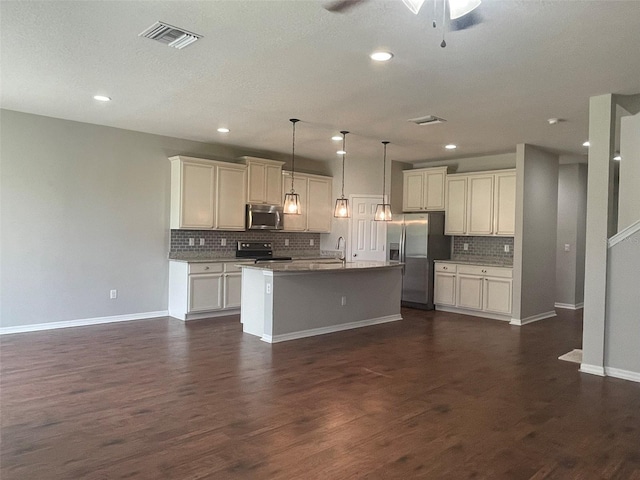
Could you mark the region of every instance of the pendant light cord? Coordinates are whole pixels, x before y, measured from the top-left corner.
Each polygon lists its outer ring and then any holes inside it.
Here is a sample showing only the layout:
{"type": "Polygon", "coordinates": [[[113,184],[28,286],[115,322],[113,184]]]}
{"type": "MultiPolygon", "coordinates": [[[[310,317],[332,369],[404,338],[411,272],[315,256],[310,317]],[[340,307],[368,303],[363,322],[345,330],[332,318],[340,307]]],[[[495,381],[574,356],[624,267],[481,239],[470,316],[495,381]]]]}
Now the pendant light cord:
{"type": "Polygon", "coordinates": [[[340,131],[343,135],[343,145],[342,152],[343,150],[342,159],[342,189],[341,198],[344,198],[344,190],[345,168],[346,146],[346,135],[350,132],[346,131],[340,131]]]}
{"type": "Polygon", "coordinates": [[[386,182],[386,157],[387,147],[388,141],[383,141],[384,148],[383,161],[383,196],[382,203],[385,204],[386,182]]]}
{"type": "Polygon", "coordinates": [[[292,164],[291,187],[291,191],[293,194],[294,190],[294,186],[295,166],[295,133],[296,123],[300,120],[298,119],[293,118],[289,120],[291,121],[293,125],[292,146],[292,164]]]}

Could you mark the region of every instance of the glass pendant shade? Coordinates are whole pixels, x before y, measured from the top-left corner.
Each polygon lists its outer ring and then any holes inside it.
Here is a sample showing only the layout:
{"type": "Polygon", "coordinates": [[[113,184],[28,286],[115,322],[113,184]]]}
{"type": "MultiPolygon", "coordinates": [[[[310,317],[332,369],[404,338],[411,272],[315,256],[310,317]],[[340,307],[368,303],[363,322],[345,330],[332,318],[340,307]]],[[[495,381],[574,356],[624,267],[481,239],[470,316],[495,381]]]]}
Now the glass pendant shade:
{"type": "Polygon", "coordinates": [[[385,193],[386,189],[386,152],[389,141],[383,141],[382,144],[384,145],[383,168],[383,176],[382,203],[377,205],[376,210],[374,217],[374,221],[391,221],[392,219],[391,205],[387,203],[384,203],[386,197],[385,193]]]}
{"type": "Polygon", "coordinates": [[[339,218],[350,218],[350,211],[348,199],[343,197],[337,199],[336,202],[334,212],[334,217],[339,218]]]}
{"type": "Polygon", "coordinates": [[[284,201],[283,213],[288,214],[300,214],[300,206],[299,195],[292,190],[290,193],[286,193],[284,201]]]}
{"type": "Polygon", "coordinates": [[[426,0],[403,0],[403,2],[410,11],[416,15],[418,14],[420,9],[425,1],[426,0]]]}
{"type": "Polygon", "coordinates": [[[378,204],[376,208],[375,217],[375,221],[391,221],[392,219],[391,205],[383,203],[384,204],[378,204]]]}
{"type": "Polygon", "coordinates": [[[346,145],[346,134],[350,132],[346,131],[342,131],[340,132],[343,136],[343,146],[341,151],[342,159],[342,192],[341,197],[336,200],[334,211],[334,218],[350,218],[350,212],[349,201],[345,198],[344,193],[345,167],[346,145]]]}
{"type": "Polygon", "coordinates": [[[294,187],[295,167],[295,126],[299,119],[289,119],[292,124],[292,161],[291,184],[291,188],[290,192],[285,194],[283,210],[283,214],[293,215],[297,215],[301,214],[299,194],[295,193],[294,187]]]}

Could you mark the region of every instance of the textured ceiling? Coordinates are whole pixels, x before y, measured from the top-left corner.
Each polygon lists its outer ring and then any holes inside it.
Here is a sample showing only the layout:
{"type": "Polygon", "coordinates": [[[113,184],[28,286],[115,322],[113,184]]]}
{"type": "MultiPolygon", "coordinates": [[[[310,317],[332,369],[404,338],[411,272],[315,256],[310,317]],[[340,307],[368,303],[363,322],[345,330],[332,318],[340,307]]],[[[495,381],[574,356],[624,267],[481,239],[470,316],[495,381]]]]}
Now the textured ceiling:
{"type": "Polygon", "coordinates": [[[0,53],[1,107],[13,110],[207,142],[221,143],[280,153],[290,152],[290,116],[299,118],[296,149],[303,157],[334,161],[336,145],[329,137],[344,128],[354,133],[346,139],[349,155],[380,157],[380,140],[390,140],[390,158],[411,162],[513,151],[517,143],[526,142],[569,154],[585,154],[582,142],[588,138],[588,97],[605,93],[640,94],[640,1],[549,1],[485,0],[477,12],[483,21],[470,29],[447,32],[447,48],[440,48],[441,32],[431,28],[433,5],[430,0],[416,17],[399,1],[368,0],[342,14],[327,12],[321,0],[237,1],[90,1],[0,1],[1,49],[0,53]],[[201,40],[181,51],[136,35],[158,20],[204,35],[201,40]],[[419,127],[406,119],[432,114],[448,119],[448,123],[419,127]],[[384,65],[370,61],[368,53],[381,48],[391,50],[396,56],[384,65]],[[114,101],[102,105],[91,98],[99,93],[111,96],[114,101]],[[545,121],[552,116],[567,120],[552,127],[545,121]],[[442,149],[447,142],[460,145],[454,153],[442,149]],[[218,126],[230,127],[231,133],[224,135],[215,132],[218,126]]]}

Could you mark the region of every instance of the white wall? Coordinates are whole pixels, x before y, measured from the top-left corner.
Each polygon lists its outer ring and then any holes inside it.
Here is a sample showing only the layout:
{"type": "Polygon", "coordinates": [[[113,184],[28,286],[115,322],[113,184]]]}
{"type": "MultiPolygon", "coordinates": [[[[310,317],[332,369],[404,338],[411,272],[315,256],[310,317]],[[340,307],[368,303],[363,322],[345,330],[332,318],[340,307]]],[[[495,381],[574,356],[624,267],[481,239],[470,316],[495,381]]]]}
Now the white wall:
{"type": "Polygon", "coordinates": [[[516,230],[514,244],[513,324],[521,324],[555,315],[556,238],[558,193],[558,156],[530,145],[518,144],[517,151],[516,230]]]}
{"type": "MultiPolygon", "coordinates": [[[[0,182],[1,217],[0,250],[0,326],[4,327],[163,311],[167,310],[167,298],[169,231],[169,156],[180,154],[208,158],[232,159],[244,155],[283,159],[265,153],[183,140],[3,110],[0,114],[0,155],[2,171],[0,182]],[[118,289],[118,299],[109,300],[109,289],[118,289]]],[[[320,171],[322,164],[302,159],[296,166],[311,171],[320,171]]]]}
{"type": "Polygon", "coordinates": [[[621,127],[620,150],[622,158],[620,162],[618,224],[618,231],[622,230],[627,227],[640,220],[640,113],[633,116],[628,116],[621,119],[621,127]]]}
{"type": "Polygon", "coordinates": [[[640,295],[638,295],[638,272],[640,272],[640,231],[616,244],[610,249],[607,279],[607,296],[604,359],[604,364],[608,374],[640,381],[640,295]],[[616,369],[622,372],[608,371],[611,369],[616,369]]]}
{"type": "Polygon", "coordinates": [[[583,300],[585,223],[586,215],[586,164],[563,164],[559,166],[558,181],[558,208],[557,231],[556,274],[556,293],[555,302],[561,306],[580,306],[583,300]],[[564,250],[568,243],[569,251],[564,250]]]}

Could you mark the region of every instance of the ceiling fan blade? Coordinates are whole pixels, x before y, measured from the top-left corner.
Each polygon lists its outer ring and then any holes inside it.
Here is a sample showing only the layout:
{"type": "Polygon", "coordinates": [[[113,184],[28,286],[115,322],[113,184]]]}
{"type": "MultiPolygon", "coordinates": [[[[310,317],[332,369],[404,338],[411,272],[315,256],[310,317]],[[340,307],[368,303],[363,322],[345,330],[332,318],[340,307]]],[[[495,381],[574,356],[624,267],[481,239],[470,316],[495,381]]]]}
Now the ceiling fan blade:
{"type": "Polygon", "coordinates": [[[324,8],[329,11],[336,13],[344,13],[358,4],[366,2],[368,0],[337,0],[327,4],[324,8]]]}
{"type": "Polygon", "coordinates": [[[482,22],[482,17],[478,11],[473,11],[462,17],[455,19],[451,19],[450,22],[449,29],[452,31],[456,31],[468,29],[482,22]]]}
{"type": "Polygon", "coordinates": [[[460,18],[470,13],[481,4],[481,0],[449,0],[450,19],[455,20],[460,18]]]}

